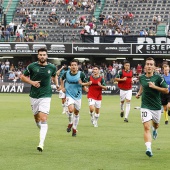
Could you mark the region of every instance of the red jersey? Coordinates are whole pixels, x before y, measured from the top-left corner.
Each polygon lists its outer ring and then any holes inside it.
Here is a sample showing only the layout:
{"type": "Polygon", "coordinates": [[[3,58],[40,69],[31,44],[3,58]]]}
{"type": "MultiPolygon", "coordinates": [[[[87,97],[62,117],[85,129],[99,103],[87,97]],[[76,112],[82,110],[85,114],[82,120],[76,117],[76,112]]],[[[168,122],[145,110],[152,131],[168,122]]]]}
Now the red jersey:
{"type": "Polygon", "coordinates": [[[91,98],[95,100],[102,100],[102,89],[98,84],[99,81],[102,85],[102,80],[103,78],[99,76],[98,78],[93,78],[95,77],[91,76],[89,77],[89,81],[92,81],[92,83],[89,87],[89,92],[88,90],[87,98],[91,98]]]}
{"type": "Polygon", "coordinates": [[[122,78],[127,77],[126,81],[119,81],[118,83],[118,87],[123,90],[128,90],[132,89],[132,79],[133,75],[132,70],[128,71],[128,72],[123,69],[122,72],[122,74],[120,78],[122,78]]]}

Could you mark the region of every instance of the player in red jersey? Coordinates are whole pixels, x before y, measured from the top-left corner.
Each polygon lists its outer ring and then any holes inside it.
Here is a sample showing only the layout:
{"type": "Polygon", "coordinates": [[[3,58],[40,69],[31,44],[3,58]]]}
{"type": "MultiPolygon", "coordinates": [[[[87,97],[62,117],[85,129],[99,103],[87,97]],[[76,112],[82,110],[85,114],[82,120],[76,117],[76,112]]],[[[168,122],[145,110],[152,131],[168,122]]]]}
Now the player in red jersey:
{"type": "Polygon", "coordinates": [[[118,83],[118,87],[120,88],[120,103],[121,111],[120,116],[123,117],[124,117],[124,103],[126,99],[126,104],[125,117],[124,122],[128,122],[128,117],[130,110],[130,103],[132,96],[132,81],[133,73],[131,69],[130,71],[130,65],[129,61],[125,60],[124,63],[124,69],[120,70],[117,75],[115,79],[118,83]]]}
{"type": "Polygon", "coordinates": [[[94,127],[98,127],[98,126],[97,122],[100,114],[100,110],[102,97],[102,89],[107,89],[105,82],[105,80],[100,76],[99,71],[99,67],[95,66],[94,65],[92,75],[88,78],[88,82],[89,81],[91,85],[90,84],[87,96],[89,104],[90,113],[91,119],[91,121],[94,126],[94,127]]]}

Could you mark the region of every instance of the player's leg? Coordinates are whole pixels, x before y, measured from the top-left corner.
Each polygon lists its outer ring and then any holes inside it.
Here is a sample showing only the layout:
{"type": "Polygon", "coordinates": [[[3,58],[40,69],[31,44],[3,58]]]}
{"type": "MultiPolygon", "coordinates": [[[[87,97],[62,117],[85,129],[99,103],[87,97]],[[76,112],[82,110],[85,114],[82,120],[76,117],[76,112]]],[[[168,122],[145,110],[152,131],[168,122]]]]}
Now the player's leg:
{"type": "Polygon", "coordinates": [[[125,116],[124,122],[128,122],[128,118],[130,111],[130,103],[132,96],[132,90],[128,90],[126,93],[126,103],[125,116]]]}
{"type": "Polygon", "coordinates": [[[95,108],[94,121],[94,127],[98,127],[98,121],[100,114],[101,100],[98,100],[100,101],[95,100],[95,108]]]}
{"type": "Polygon", "coordinates": [[[73,122],[72,135],[74,138],[76,136],[77,128],[79,121],[79,112],[81,108],[81,99],[73,101],[75,102],[74,105],[75,103],[74,108],[73,122]]]}
{"type": "Polygon", "coordinates": [[[164,116],[165,124],[168,124],[168,112],[167,105],[163,105],[163,110],[164,116]]]}
{"type": "Polygon", "coordinates": [[[159,124],[161,117],[161,110],[154,110],[156,111],[152,111],[152,136],[154,140],[157,138],[158,134],[157,130],[159,126],[159,124]]]}
{"type": "Polygon", "coordinates": [[[144,130],[144,140],[146,148],[146,155],[150,156],[149,157],[153,156],[151,146],[152,139],[151,135],[150,128],[151,123],[152,115],[150,111],[151,110],[141,108],[141,119],[143,124],[144,130]]]}
{"type": "Polygon", "coordinates": [[[65,93],[61,90],[59,92],[59,98],[61,99],[63,111],[62,110],[62,114],[65,114],[65,109],[66,111],[65,106],[65,101],[66,101],[65,97],[65,93]]]}
{"type": "Polygon", "coordinates": [[[120,117],[124,117],[124,104],[125,98],[126,92],[125,94],[126,91],[120,89],[120,111],[121,109],[120,117]]]}
{"type": "Polygon", "coordinates": [[[48,129],[47,118],[47,114],[40,112],[35,115],[34,116],[36,121],[37,119],[40,120],[40,141],[38,146],[37,149],[38,150],[42,152],[43,151],[44,143],[48,129]]]}
{"type": "Polygon", "coordinates": [[[167,111],[168,113],[168,108],[167,103],[168,105],[168,95],[170,94],[161,94],[161,102],[163,106],[163,110],[164,116],[165,124],[168,124],[168,114],[167,111]]]}
{"type": "Polygon", "coordinates": [[[94,119],[94,115],[95,107],[94,108],[95,101],[93,99],[89,98],[88,100],[89,106],[89,113],[91,117],[91,123],[94,124],[94,121],[93,123],[94,119]]]}
{"type": "Polygon", "coordinates": [[[74,100],[70,97],[66,97],[66,104],[68,108],[68,117],[69,123],[67,127],[67,132],[71,132],[71,129],[73,125],[73,120],[74,106],[74,100]]]}
{"type": "Polygon", "coordinates": [[[31,98],[31,103],[34,114],[34,118],[37,125],[40,129],[40,139],[39,146],[36,148],[40,151],[43,151],[44,142],[45,140],[48,128],[47,119],[47,115],[48,115],[50,110],[50,106],[51,98],[45,98],[35,99],[31,98]]]}
{"type": "Polygon", "coordinates": [[[168,116],[170,116],[170,94],[169,92],[167,99],[168,104],[167,105],[168,112],[168,116]]]}

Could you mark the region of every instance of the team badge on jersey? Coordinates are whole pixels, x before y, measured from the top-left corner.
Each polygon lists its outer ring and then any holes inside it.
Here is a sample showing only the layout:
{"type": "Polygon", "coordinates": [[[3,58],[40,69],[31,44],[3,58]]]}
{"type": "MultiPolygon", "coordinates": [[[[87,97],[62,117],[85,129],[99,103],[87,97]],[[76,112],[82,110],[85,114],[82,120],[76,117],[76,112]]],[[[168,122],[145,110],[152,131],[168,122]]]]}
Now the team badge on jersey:
{"type": "Polygon", "coordinates": [[[52,73],[50,72],[52,71],[48,70],[48,74],[52,73]]]}

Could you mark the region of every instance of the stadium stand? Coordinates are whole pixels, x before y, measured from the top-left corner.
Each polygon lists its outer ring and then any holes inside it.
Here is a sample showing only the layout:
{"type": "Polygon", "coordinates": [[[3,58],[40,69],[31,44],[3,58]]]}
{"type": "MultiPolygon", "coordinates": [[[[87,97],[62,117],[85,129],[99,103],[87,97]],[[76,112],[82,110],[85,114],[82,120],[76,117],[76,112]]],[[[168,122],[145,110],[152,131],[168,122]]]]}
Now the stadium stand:
{"type": "MultiPolygon", "coordinates": [[[[80,32],[83,30],[84,35],[84,26],[88,24],[93,20],[94,27],[97,31],[97,34],[101,34],[103,33],[109,35],[121,35],[118,30],[124,35],[140,35],[140,31],[147,31],[147,35],[166,35],[166,30],[170,7],[170,0],[127,0],[125,1],[121,0],[116,3],[116,1],[110,0],[90,0],[83,7],[84,1],[78,1],[74,0],[72,3],[76,3],[76,7],[68,1],[56,1],[57,3],[53,3],[54,1],[51,1],[43,4],[43,1],[34,1],[28,0],[24,1],[20,0],[4,0],[3,4],[7,17],[7,25],[12,21],[18,26],[17,30],[18,32],[19,27],[18,25],[22,25],[26,35],[25,41],[39,41],[62,42],[80,42],[81,40],[80,32]],[[107,21],[104,20],[105,24],[100,19],[102,13],[105,19],[110,15],[114,18],[107,21]],[[69,22],[66,24],[61,24],[60,22],[61,18],[66,20],[69,22]],[[50,15],[53,8],[56,8],[55,14],[50,15]],[[28,23],[32,22],[32,26],[24,23],[25,21],[28,23]],[[155,16],[156,20],[152,20],[155,16]],[[92,19],[94,17],[96,21],[92,19]],[[94,6],[94,8],[90,9],[94,6]]],[[[21,41],[18,38],[17,41],[21,41]]],[[[85,33],[89,34],[88,31],[85,33]]]]}

